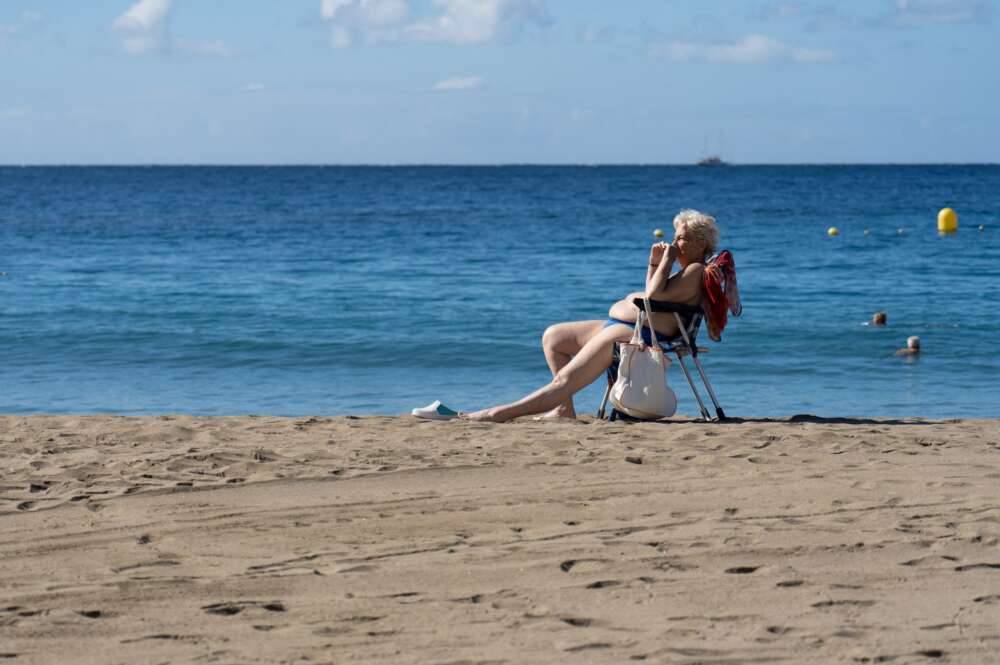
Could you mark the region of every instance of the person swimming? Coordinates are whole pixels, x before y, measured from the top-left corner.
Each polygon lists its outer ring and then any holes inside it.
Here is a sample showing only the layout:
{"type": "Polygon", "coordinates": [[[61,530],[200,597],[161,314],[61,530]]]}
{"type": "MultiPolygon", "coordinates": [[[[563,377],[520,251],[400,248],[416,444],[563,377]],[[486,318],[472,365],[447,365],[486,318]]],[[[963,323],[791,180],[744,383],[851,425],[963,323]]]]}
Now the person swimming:
{"type": "Polygon", "coordinates": [[[870,322],[870,325],[877,326],[885,326],[887,323],[887,315],[885,311],[877,311],[873,316],[870,322]]]}
{"type": "Polygon", "coordinates": [[[896,351],[895,356],[912,357],[919,355],[921,350],[920,339],[918,336],[910,336],[907,340],[907,346],[896,351]]]}

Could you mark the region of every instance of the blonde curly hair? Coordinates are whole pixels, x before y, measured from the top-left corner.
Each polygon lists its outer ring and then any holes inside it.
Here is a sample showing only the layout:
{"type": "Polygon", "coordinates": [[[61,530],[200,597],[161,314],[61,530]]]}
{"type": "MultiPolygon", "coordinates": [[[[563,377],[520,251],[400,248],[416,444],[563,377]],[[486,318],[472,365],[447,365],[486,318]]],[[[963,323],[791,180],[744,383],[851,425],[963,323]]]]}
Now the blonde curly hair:
{"type": "Polygon", "coordinates": [[[688,232],[695,240],[705,243],[705,256],[709,258],[715,251],[719,238],[719,231],[714,217],[693,209],[683,209],[674,217],[673,224],[676,231],[682,225],[686,226],[688,232]]]}

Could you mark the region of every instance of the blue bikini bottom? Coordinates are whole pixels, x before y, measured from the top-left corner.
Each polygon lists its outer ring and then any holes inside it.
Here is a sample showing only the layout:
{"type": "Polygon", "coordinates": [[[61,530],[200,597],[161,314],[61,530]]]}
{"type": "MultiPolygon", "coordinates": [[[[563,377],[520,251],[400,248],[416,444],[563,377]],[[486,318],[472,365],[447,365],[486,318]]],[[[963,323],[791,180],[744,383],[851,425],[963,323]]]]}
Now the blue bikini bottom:
{"type": "MultiPolygon", "coordinates": [[[[605,328],[613,325],[620,324],[626,325],[635,330],[635,323],[614,318],[608,318],[603,327],[605,328]]],[[[644,341],[647,345],[652,345],[652,339],[649,327],[643,326],[641,333],[644,341]]]]}

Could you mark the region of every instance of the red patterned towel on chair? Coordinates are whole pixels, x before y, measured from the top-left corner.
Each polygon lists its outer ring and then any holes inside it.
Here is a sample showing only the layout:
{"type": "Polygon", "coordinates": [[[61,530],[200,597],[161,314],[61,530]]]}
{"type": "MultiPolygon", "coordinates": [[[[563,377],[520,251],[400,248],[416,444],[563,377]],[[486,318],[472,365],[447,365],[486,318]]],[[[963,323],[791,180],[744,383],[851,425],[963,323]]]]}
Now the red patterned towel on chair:
{"type": "Polygon", "coordinates": [[[721,335],[727,323],[727,310],[737,317],[743,312],[737,285],[735,262],[730,250],[723,250],[720,254],[710,260],[703,273],[703,296],[702,305],[707,323],[709,337],[715,342],[721,341],[721,335]]]}

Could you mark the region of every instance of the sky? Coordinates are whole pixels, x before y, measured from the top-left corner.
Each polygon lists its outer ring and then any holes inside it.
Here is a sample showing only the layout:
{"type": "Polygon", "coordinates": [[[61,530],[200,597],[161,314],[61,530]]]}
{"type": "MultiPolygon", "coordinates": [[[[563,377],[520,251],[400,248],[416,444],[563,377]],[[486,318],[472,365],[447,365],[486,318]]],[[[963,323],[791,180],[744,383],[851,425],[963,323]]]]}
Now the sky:
{"type": "Polygon", "coordinates": [[[714,153],[733,163],[1000,163],[1000,0],[345,0],[0,0],[0,164],[303,164],[690,163],[714,153]]]}

